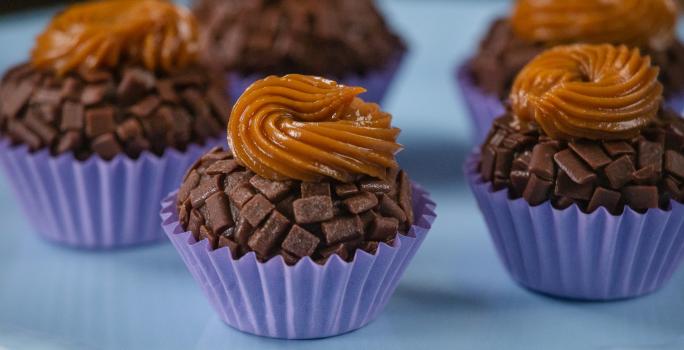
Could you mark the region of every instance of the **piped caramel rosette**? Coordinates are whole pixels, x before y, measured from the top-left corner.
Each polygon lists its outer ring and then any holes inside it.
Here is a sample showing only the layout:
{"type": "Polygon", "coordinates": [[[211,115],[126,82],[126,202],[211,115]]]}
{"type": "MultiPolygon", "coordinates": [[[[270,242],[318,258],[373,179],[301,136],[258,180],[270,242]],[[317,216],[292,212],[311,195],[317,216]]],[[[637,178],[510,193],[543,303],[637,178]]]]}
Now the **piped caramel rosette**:
{"type": "Polygon", "coordinates": [[[160,0],[119,0],[117,1],[101,1],[73,6],[55,17],[43,33],[37,38],[35,47],[32,53],[32,63],[38,68],[54,70],[61,75],[80,66],[88,69],[117,67],[122,61],[141,64],[150,70],[172,71],[183,68],[196,61],[198,52],[197,37],[197,24],[190,12],[169,2],[160,0]]]}
{"type": "Polygon", "coordinates": [[[391,115],[382,111],[377,104],[365,102],[356,96],[366,90],[359,87],[350,87],[317,77],[291,74],[282,77],[270,76],[251,85],[237,101],[232,111],[228,128],[229,142],[236,157],[247,167],[263,177],[274,180],[295,179],[305,181],[317,181],[324,177],[328,177],[345,182],[351,181],[361,174],[383,179],[387,177],[388,169],[397,169],[395,154],[402,148],[396,141],[400,130],[391,126],[391,115]]]}
{"type": "Polygon", "coordinates": [[[657,79],[659,68],[651,66],[650,58],[642,56],[638,49],[630,49],[625,46],[579,44],[553,48],[536,57],[521,71],[514,82],[510,98],[514,115],[523,123],[534,121],[551,137],[557,139],[567,139],[580,138],[609,140],[618,139],[626,139],[636,136],[642,128],[655,118],[662,100],[662,86],[657,79]]]}
{"type": "Polygon", "coordinates": [[[671,0],[584,0],[562,1],[536,0],[517,0],[511,19],[512,27],[518,36],[529,41],[546,43],[551,45],[569,43],[605,43],[622,44],[645,48],[663,49],[674,39],[677,14],[676,4],[671,0]]]}

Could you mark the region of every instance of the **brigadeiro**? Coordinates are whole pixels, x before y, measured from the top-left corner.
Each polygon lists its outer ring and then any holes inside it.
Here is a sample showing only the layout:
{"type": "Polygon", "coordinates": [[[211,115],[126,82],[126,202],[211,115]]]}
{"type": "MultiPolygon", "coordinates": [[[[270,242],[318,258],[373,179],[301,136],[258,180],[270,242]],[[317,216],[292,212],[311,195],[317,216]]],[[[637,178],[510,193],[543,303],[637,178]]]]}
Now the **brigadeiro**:
{"type": "Polygon", "coordinates": [[[365,89],[345,86],[315,76],[287,75],[282,77],[270,76],[251,85],[234,105],[228,126],[230,151],[217,148],[205,154],[189,169],[178,191],[171,194],[163,204],[162,215],[166,232],[220,316],[227,324],[245,332],[277,338],[317,338],[337,335],[360,328],[375,319],[387,303],[407,265],[425,237],[435,217],[434,204],[423,189],[412,182],[394,159],[401,146],[395,142],[400,130],[391,126],[391,115],[357,97],[365,89]]]}
{"type": "Polygon", "coordinates": [[[364,86],[368,91],[364,97],[367,101],[378,102],[382,100],[399,66],[406,48],[401,39],[390,29],[372,0],[323,0],[319,1],[297,0],[240,0],[234,1],[212,0],[197,0],[193,9],[200,21],[202,54],[207,62],[222,67],[229,72],[231,97],[235,100],[240,96],[246,87],[256,80],[272,74],[281,75],[291,73],[310,74],[334,78],[345,84],[364,86]]]}
{"type": "Polygon", "coordinates": [[[467,175],[500,257],[515,280],[526,288],[560,297],[595,300],[612,300],[640,296],[657,290],[669,279],[680,264],[684,247],[682,224],[684,217],[684,122],[674,113],[662,107],[662,84],[657,80],[658,68],[637,49],[624,46],[577,44],[553,48],[534,58],[517,76],[511,91],[511,110],[497,119],[479,151],[471,156],[466,166],[467,175]]]}
{"type": "Polygon", "coordinates": [[[197,24],[189,10],[162,1],[145,0],[141,1],[105,1],[73,6],[56,15],[37,38],[29,61],[9,70],[0,82],[0,160],[17,198],[37,232],[51,241],[82,248],[109,248],[147,243],[163,238],[156,211],[163,196],[175,187],[187,167],[200,155],[219,143],[230,108],[225,97],[225,82],[215,78],[198,64],[197,24]]]}
{"type": "Polygon", "coordinates": [[[493,120],[504,112],[504,105],[514,79],[521,68],[537,55],[546,49],[558,44],[591,43],[598,44],[609,43],[618,45],[622,44],[640,48],[642,54],[650,56],[654,64],[661,68],[659,79],[663,85],[666,103],[677,112],[684,108],[684,45],[676,38],[677,8],[673,0],[588,0],[574,1],[552,0],[517,0],[509,16],[495,20],[484,37],[476,54],[458,68],[458,81],[471,112],[472,124],[475,130],[474,140],[480,142],[487,133],[493,120]]]}

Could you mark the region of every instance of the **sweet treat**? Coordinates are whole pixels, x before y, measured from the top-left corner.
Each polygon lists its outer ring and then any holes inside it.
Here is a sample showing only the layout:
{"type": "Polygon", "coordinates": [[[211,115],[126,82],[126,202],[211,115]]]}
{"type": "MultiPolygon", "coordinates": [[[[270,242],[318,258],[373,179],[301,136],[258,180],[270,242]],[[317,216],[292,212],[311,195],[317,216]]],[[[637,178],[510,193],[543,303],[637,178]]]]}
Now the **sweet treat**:
{"type": "Polygon", "coordinates": [[[230,108],[221,74],[218,79],[199,63],[197,23],[190,11],[161,0],[119,0],[75,5],[56,15],[37,38],[29,61],[9,70],[0,81],[0,141],[2,164],[29,217],[39,233],[52,241],[82,248],[112,248],[152,242],[162,237],[155,211],[163,196],[174,188],[185,170],[197,157],[219,143],[230,108]]]}
{"type": "Polygon", "coordinates": [[[236,103],[229,124],[230,148],[235,153],[215,150],[203,156],[187,174],[178,193],[179,218],[183,228],[192,232],[197,240],[208,239],[212,248],[228,246],[236,259],[253,250],[261,261],[265,261],[279,254],[291,265],[306,255],[323,264],[333,253],[345,260],[352,259],[357,248],[373,253],[381,242],[392,245],[397,233],[406,234],[413,222],[411,184],[407,174],[399,169],[393,155],[402,148],[395,142],[400,130],[391,126],[391,116],[375,105],[355,97],[364,89],[344,86],[319,78],[295,75],[281,77],[270,76],[253,84],[236,103]]]}
{"type": "Polygon", "coordinates": [[[605,43],[626,45],[639,48],[642,54],[650,56],[654,65],[660,67],[659,81],[663,84],[667,104],[677,111],[684,107],[684,46],[675,36],[677,13],[676,6],[673,0],[660,0],[646,1],[632,0],[624,1],[620,0],[602,1],[597,0],[565,1],[517,0],[510,16],[494,21],[481,43],[478,52],[459,70],[459,81],[470,105],[480,137],[485,135],[493,119],[504,110],[501,106],[486,109],[476,106],[484,104],[497,105],[507,98],[516,75],[530,60],[546,49],[555,45],[581,43],[601,44],[605,43]]]}
{"type": "Polygon", "coordinates": [[[651,260],[646,259],[660,249],[667,250],[682,246],[681,240],[673,241],[682,234],[679,224],[669,222],[684,211],[684,121],[662,105],[662,86],[658,79],[658,68],[637,49],[624,46],[577,44],[549,49],[532,60],[517,76],[510,95],[511,109],[496,120],[479,152],[468,164],[469,180],[503,257],[505,249],[515,250],[525,261],[536,262],[524,267],[506,255],[504,260],[517,281],[535,290],[564,297],[602,300],[634,297],[655,290],[664,282],[681,259],[663,253],[651,260]],[[609,266],[647,266],[634,271],[613,270],[609,266]],[[561,272],[558,280],[539,271],[546,268],[561,272]],[[625,282],[634,280],[643,281],[638,285],[625,282]],[[603,259],[603,255],[623,260],[603,259]],[[632,249],[628,255],[622,249],[632,249]],[[536,266],[541,262],[549,267],[536,266]]]}
{"type": "Polygon", "coordinates": [[[434,206],[423,189],[413,183],[396,162],[395,155],[401,148],[396,142],[400,130],[391,125],[392,116],[358,97],[365,89],[338,84],[319,77],[291,74],[280,77],[271,76],[253,83],[236,102],[228,123],[230,151],[217,148],[200,157],[187,173],[178,191],[169,195],[162,205],[163,228],[220,316],[228,325],[253,334],[278,338],[303,339],[333,336],[360,328],[377,317],[393,292],[401,275],[425,236],[434,218],[434,206]]]}
{"type": "Polygon", "coordinates": [[[161,155],[168,146],[184,151],[190,143],[204,144],[207,139],[220,136],[230,108],[224,97],[224,80],[214,78],[197,64],[197,35],[195,19],[187,11],[162,1],[106,1],[95,4],[77,5],[56,16],[36,41],[31,61],[8,71],[0,84],[0,133],[14,144],[25,144],[33,151],[47,148],[55,156],[72,151],[78,159],[85,159],[95,154],[104,159],[111,159],[122,153],[136,159],[144,150],[161,155]]]}
{"type": "Polygon", "coordinates": [[[379,102],[393,75],[406,48],[401,39],[391,31],[372,0],[357,0],[353,1],[335,0],[313,1],[291,0],[241,0],[235,1],[197,0],[194,10],[202,25],[200,43],[205,61],[231,72],[231,83],[235,83],[234,99],[240,96],[246,87],[256,80],[272,74],[281,75],[293,72],[337,78],[342,81],[366,87],[369,92],[363,99],[379,102]]]}

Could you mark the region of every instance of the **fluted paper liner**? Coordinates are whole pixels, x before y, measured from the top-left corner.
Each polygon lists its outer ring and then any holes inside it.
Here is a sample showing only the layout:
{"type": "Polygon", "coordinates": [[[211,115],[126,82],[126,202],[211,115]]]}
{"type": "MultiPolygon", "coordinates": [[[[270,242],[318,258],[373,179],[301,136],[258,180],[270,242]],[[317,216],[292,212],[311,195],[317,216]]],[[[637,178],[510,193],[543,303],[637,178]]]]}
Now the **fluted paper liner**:
{"type": "MultiPolygon", "coordinates": [[[[405,53],[403,52],[390,59],[382,68],[370,71],[366,75],[351,74],[341,77],[332,77],[324,76],[324,78],[336,79],[339,83],[349,86],[361,86],[368,91],[358,96],[368,102],[380,103],[385,96],[402,62],[405,53]]],[[[265,74],[256,74],[244,75],[231,71],[228,75],[228,90],[230,94],[231,101],[236,101],[251,84],[255,81],[264,78],[265,74]]]]}
{"type": "Polygon", "coordinates": [[[482,213],[499,256],[514,280],[527,288],[554,296],[576,299],[593,300],[612,300],[636,297],[656,291],[668,281],[681,262],[684,251],[684,205],[672,200],[671,210],[651,209],[642,214],[626,207],[622,215],[614,216],[602,207],[589,214],[582,212],[576,204],[562,210],[554,209],[549,201],[532,208],[524,199],[509,199],[507,190],[494,191],[490,183],[483,182],[477,170],[480,155],[475,153],[468,159],[464,170],[482,213]]]}
{"type": "Polygon", "coordinates": [[[189,145],[185,152],[168,148],[161,157],[145,151],[135,160],[122,153],[108,162],[97,156],[92,156],[83,162],[75,159],[72,153],[52,157],[47,149],[31,153],[26,145],[12,147],[6,139],[0,141],[0,164],[8,182],[28,220],[38,234],[49,241],[78,248],[93,249],[106,249],[145,244],[161,240],[163,236],[158,215],[158,204],[168,192],[178,187],[187,168],[200,156],[213,146],[224,144],[226,139],[216,138],[207,141],[206,145],[189,145]]]}
{"type": "Polygon", "coordinates": [[[258,261],[254,253],[249,253],[237,260],[232,258],[227,247],[211,251],[206,240],[196,241],[191,232],[184,232],[178,220],[176,205],[176,191],[163,200],[161,214],[165,232],[178,251],[189,270],[222,320],[229,325],[242,331],[262,336],[291,339],[304,339],[328,337],[349,332],[364,326],[376,318],[386,305],[405,269],[424,239],[436,216],[434,212],[435,205],[421,187],[414,184],[414,210],[416,214],[416,221],[406,236],[398,234],[393,247],[381,242],[375,255],[358,249],[352,262],[346,262],[334,255],[323,265],[318,265],[306,256],[293,266],[286,265],[281,257],[277,256],[264,263],[258,261]]]}

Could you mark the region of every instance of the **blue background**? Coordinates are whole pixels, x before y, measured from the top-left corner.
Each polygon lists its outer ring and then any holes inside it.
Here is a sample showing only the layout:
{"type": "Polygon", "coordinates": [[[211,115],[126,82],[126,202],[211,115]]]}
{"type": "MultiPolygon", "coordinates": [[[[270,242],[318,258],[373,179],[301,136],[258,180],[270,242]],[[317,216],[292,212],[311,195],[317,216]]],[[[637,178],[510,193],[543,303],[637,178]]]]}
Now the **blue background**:
{"type": "MultiPolygon", "coordinates": [[[[494,15],[504,13],[508,5],[501,2],[382,1],[381,5],[390,20],[410,44],[410,53],[383,107],[394,114],[396,124],[404,130],[400,139],[406,147],[399,160],[414,178],[428,187],[439,206],[436,224],[406,273],[383,315],[368,327],[340,337],[313,341],[280,341],[243,334],[221,324],[170,244],[115,252],[96,253],[71,250],[44,243],[35,236],[12,199],[6,183],[0,181],[0,221],[4,230],[0,247],[0,349],[215,349],[313,349],[323,347],[327,349],[413,349],[436,348],[476,349],[684,349],[684,271],[678,272],[666,288],[653,295],[636,300],[610,303],[584,303],[555,300],[520,289],[509,278],[499,262],[472,197],[462,178],[460,166],[470,149],[467,113],[453,79],[454,66],[475,49],[478,39],[494,15]]],[[[0,69],[26,58],[34,39],[55,9],[0,17],[0,69]]]]}

